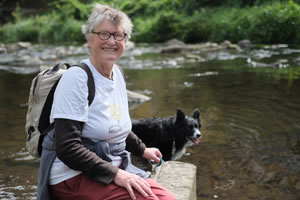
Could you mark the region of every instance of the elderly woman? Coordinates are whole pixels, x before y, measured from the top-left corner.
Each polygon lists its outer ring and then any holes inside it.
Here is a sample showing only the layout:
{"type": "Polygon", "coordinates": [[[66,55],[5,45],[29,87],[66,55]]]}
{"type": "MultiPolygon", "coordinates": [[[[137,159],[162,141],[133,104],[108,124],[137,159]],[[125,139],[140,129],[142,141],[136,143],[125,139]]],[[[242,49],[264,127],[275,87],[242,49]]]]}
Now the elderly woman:
{"type": "Polygon", "coordinates": [[[131,122],[129,114],[125,82],[121,72],[115,64],[125,50],[125,45],[132,32],[132,23],[125,13],[108,6],[96,4],[87,22],[82,28],[85,35],[90,53],[89,58],[81,61],[87,65],[93,74],[95,85],[95,97],[90,106],[88,100],[87,74],[80,67],[73,67],[66,71],[62,77],[55,92],[53,105],[49,122],[54,123],[54,129],[49,132],[44,140],[38,182],[38,199],[44,200],[52,198],[66,200],[98,200],[111,199],[115,200],[122,199],[153,199],[170,200],[174,199],[171,193],[149,177],[149,174],[131,164],[128,151],[136,155],[159,162],[162,155],[158,149],[146,147],[131,130],[131,122]]]}

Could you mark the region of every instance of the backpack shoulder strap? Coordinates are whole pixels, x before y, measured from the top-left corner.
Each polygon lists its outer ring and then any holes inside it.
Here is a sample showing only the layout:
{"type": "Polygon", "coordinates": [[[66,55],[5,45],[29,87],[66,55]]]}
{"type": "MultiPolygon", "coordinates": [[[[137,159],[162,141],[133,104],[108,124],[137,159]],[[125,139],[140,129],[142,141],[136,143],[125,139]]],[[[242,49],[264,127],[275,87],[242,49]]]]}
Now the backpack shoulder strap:
{"type": "Polygon", "coordinates": [[[77,66],[81,68],[87,73],[88,79],[88,83],[87,83],[89,92],[88,97],[89,107],[93,101],[93,100],[95,96],[95,84],[93,75],[89,67],[84,63],[79,63],[71,66],[77,66]]]}

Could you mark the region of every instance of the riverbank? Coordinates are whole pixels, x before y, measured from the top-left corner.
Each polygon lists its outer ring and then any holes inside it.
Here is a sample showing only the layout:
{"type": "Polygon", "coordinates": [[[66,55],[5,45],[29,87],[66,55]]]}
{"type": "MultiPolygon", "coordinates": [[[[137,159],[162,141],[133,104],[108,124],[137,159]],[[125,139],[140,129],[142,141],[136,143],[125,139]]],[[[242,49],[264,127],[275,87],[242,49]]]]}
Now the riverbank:
{"type": "MultiPolygon", "coordinates": [[[[296,33],[300,31],[300,5],[291,0],[287,1],[272,1],[273,3],[258,4],[250,5],[227,4],[219,6],[210,6],[192,1],[188,3],[181,1],[172,2],[168,1],[154,1],[147,3],[143,1],[137,1],[134,5],[129,1],[121,1],[115,0],[110,3],[116,5],[133,19],[134,27],[134,33],[132,36],[132,41],[137,42],[147,42],[151,43],[160,42],[164,42],[173,38],[176,38],[187,43],[211,42],[215,42],[219,43],[225,40],[229,40],[235,43],[241,40],[248,39],[256,43],[271,43],[300,44],[300,35],[296,33]]],[[[56,43],[71,42],[84,43],[84,38],[81,32],[81,26],[85,21],[91,8],[91,4],[83,4],[76,0],[63,2],[57,0],[56,6],[44,14],[34,15],[25,15],[20,7],[17,7],[13,14],[14,20],[0,27],[0,41],[6,43],[21,41],[28,41],[36,43],[56,43]]]]}
{"type": "MultiPolygon", "coordinates": [[[[217,62],[239,60],[240,64],[252,71],[271,74],[277,79],[285,76],[292,80],[298,76],[300,72],[300,56],[299,58],[300,47],[296,45],[281,44],[265,45],[254,44],[248,40],[242,40],[235,44],[229,41],[225,41],[220,43],[214,43],[208,42],[202,43],[188,44],[176,39],[172,39],[164,43],[157,43],[153,44],[128,42],[126,50],[118,63],[124,69],[155,69],[182,68],[187,65],[199,63],[217,62]]],[[[0,69],[8,72],[20,74],[30,74],[37,73],[41,70],[48,68],[59,62],[66,62],[74,64],[87,57],[88,53],[88,49],[86,45],[61,45],[35,44],[27,42],[19,42],[11,44],[0,44],[0,69]]],[[[144,91],[144,95],[148,96],[150,92],[144,91]]],[[[210,72],[207,74],[216,74],[216,72],[210,72]]],[[[203,74],[197,74],[197,76],[203,76],[203,74]]]]}

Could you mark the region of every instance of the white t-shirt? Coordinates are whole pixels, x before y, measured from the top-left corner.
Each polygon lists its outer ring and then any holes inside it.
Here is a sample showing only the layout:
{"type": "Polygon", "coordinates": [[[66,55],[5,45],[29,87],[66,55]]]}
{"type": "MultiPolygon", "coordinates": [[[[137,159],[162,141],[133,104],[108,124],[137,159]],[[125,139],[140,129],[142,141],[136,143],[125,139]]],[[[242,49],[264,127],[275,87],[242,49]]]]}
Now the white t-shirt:
{"type": "MultiPolygon", "coordinates": [[[[111,143],[119,143],[125,141],[131,129],[131,121],[128,108],[128,101],[125,82],[122,74],[116,65],[113,68],[113,80],[110,80],[101,75],[92,64],[89,59],[81,61],[88,65],[92,72],[95,83],[95,97],[91,105],[89,107],[87,98],[88,94],[87,79],[87,75],[80,67],[73,67],[67,70],[63,75],[59,83],[55,92],[53,104],[50,117],[50,124],[57,118],[69,119],[84,122],[82,136],[92,139],[94,141],[105,140],[111,143]]],[[[51,169],[49,184],[53,185],[80,174],[81,172],[73,170],[66,166],[63,162],[56,158],[51,169]]],[[[113,160],[112,165],[119,166],[121,162],[121,158],[117,156],[110,156],[113,160]]]]}

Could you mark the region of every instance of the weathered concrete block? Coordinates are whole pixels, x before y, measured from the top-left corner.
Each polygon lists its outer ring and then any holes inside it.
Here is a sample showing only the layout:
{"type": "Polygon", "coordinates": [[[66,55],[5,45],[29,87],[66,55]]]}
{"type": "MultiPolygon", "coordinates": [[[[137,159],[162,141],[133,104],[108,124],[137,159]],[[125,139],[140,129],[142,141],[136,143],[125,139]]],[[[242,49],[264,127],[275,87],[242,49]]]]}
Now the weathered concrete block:
{"type": "Polygon", "coordinates": [[[156,169],[154,174],[152,176],[153,180],[154,179],[170,191],[175,196],[176,200],[195,200],[197,199],[196,192],[196,166],[192,164],[176,161],[166,161],[168,162],[164,162],[161,166],[156,169]]]}

